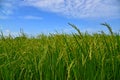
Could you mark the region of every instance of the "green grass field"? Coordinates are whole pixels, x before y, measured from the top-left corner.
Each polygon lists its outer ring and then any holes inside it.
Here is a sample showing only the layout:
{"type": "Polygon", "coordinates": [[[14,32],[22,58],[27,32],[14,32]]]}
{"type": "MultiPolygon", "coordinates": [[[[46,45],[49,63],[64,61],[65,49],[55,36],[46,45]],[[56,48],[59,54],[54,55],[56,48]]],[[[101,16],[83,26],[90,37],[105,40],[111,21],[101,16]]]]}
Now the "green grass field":
{"type": "Polygon", "coordinates": [[[70,25],[79,33],[65,34],[52,34],[48,35],[40,34],[39,36],[35,37],[27,37],[24,33],[20,36],[16,38],[15,38],[11,36],[10,35],[6,37],[1,33],[0,36],[0,80],[120,80],[120,37],[119,33],[113,33],[111,28],[106,24],[101,24],[107,27],[110,33],[111,34],[105,34],[104,32],[91,34],[85,33],[81,33],[79,29],[74,25],[72,24],[68,24],[70,25]]]}

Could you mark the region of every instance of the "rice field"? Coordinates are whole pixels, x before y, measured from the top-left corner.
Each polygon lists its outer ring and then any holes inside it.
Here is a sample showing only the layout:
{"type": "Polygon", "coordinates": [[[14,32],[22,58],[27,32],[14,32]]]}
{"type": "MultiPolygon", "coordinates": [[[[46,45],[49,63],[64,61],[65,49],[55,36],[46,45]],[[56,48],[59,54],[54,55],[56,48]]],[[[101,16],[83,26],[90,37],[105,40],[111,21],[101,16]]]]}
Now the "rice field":
{"type": "Polygon", "coordinates": [[[36,37],[29,37],[23,33],[18,37],[14,38],[14,37],[10,35],[6,37],[6,35],[5,37],[1,31],[0,38],[0,80],[120,80],[120,34],[118,33],[113,33],[111,27],[107,24],[106,23],[101,25],[105,26],[109,30],[110,34],[107,34],[102,31],[99,33],[90,34],[86,33],[81,33],[79,29],[74,25],[72,24],[68,24],[73,28],[79,33],[65,34],[66,33],[58,34],[60,33],[47,35],[41,34],[36,37]]]}

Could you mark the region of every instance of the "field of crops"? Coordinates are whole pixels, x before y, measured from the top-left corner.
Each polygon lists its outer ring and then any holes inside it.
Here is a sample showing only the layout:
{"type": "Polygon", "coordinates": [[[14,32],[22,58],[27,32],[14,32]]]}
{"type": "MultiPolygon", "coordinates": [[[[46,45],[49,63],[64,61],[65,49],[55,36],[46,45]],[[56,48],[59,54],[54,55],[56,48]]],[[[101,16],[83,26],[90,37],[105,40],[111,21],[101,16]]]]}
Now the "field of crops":
{"type": "Polygon", "coordinates": [[[107,27],[110,33],[111,34],[105,34],[104,32],[91,34],[85,33],[81,33],[79,29],[74,25],[70,24],[78,33],[66,34],[52,34],[48,35],[40,34],[39,36],[35,37],[27,37],[24,33],[20,36],[15,38],[11,36],[10,35],[6,37],[1,33],[0,36],[0,80],[120,80],[120,34],[118,33],[113,33],[111,29],[107,24],[102,24],[107,27]]]}

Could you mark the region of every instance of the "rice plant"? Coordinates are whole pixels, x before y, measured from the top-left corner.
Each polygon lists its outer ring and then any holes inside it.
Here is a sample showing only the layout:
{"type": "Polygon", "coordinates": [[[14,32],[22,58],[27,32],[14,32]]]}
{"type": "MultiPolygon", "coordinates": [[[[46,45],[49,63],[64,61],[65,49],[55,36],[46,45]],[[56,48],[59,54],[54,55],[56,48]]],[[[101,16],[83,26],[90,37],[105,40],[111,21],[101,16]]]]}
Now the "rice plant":
{"type": "Polygon", "coordinates": [[[0,35],[0,80],[119,80],[120,78],[120,35],[118,34],[113,33],[111,28],[107,23],[101,24],[107,27],[110,32],[110,35],[106,34],[103,32],[100,34],[96,33],[92,34],[86,33],[81,33],[79,29],[74,25],[69,23],[70,26],[78,32],[78,33],[67,34],[61,33],[63,34],[56,33],[58,34],[53,34],[47,35],[41,34],[36,37],[33,37],[29,38],[26,34],[22,33],[23,34],[16,38],[9,36],[5,37],[2,32],[0,35]]]}

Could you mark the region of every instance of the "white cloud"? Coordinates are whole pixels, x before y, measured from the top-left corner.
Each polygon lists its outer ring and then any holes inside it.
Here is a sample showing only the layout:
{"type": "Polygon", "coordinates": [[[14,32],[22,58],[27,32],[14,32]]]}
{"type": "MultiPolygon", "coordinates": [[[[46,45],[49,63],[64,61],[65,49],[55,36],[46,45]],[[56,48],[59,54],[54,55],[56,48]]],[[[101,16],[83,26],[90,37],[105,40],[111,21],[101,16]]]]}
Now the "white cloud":
{"type": "Polygon", "coordinates": [[[2,0],[0,3],[0,14],[4,15],[2,14],[8,15],[14,13],[12,11],[14,7],[13,5],[13,1],[5,0],[7,1],[2,0]]]}
{"type": "Polygon", "coordinates": [[[0,20],[6,19],[10,18],[7,16],[0,16],[0,20]]]}
{"type": "Polygon", "coordinates": [[[118,0],[25,0],[24,3],[25,4],[28,6],[33,6],[40,9],[53,12],[61,14],[67,16],[77,18],[81,18],[96,17],[120,17],[120,6],[119,8],[120,1],[118,0]]]}
{"type": "Polygon", "coordinates": [[[26,15],[28,16],[20,16],[19,18],[23,19],[34,20],[41,20],[43,18],[38,16],[26,15]]]}
{"type": "Polygon", "coordinates": [[[6,34],[10,34],[12,32],[8,29],[6,29],[5,32],[6,34]]]}
{"type": "Polygon", "coordinates": [[[1,5],[2,7],[0,11],[0,15],[1,13],[4,14],[8,14],[8,15],[13,13],[14,12],[13,9],[17,7],[15,6],[30,6],[38,8],[38,9],[52,12],[63,15],[68,17],[79,18],[88,18],[92,17],[99,18],[103,17],[104,18],[108,17],[109,18],[120,18],[120,5],[119,7],[120,3],[120,0],[4,0],[2,1],[4,2],[0,3],[0,7],[1,5]]]}
{"type": "Polygon", "coordinates": [[[3,33],[4,36],[9,36],[10,35],[14,37],[19,35],[19,32],[14,32],[8,29],[1,29],[3,33]]]}

